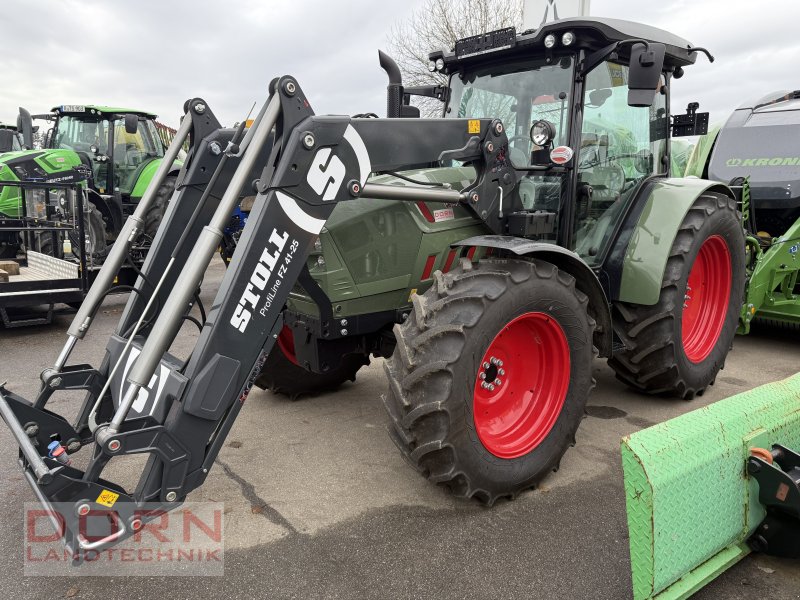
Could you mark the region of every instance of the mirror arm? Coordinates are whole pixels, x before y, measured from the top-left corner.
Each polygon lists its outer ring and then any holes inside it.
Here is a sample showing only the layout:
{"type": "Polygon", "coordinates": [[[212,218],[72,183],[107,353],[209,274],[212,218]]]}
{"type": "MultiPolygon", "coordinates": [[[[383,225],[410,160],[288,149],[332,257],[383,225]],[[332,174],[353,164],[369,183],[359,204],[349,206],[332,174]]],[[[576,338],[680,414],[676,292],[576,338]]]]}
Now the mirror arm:
{"type": "Polygon", "coordinates": [[[414,86],[412,87],[404,87],[404,94],[409,96],[413,95],[429,97],[437,99],[445,103],[449,98],[449,88],[445,86],[414,86]]]}
{"type": "Polygon", "coordinates": [[[582,79],[591,71],[611,54],[624,45],[632,45],[638,43],[644,44],[647,52],[650,48],[650,44],[647,40],[632,38],[613,43],[591,54],[584,59],[579,66],[578,71],[579,78],[582,79]]]}

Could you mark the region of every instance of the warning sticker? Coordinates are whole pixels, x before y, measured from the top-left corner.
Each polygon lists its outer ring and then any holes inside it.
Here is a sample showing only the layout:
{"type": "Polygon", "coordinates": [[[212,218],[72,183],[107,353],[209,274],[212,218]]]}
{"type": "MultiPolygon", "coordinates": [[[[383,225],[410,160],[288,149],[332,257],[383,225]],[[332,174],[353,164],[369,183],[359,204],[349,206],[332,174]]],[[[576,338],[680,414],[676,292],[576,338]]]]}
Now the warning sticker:
{"type": "Polygon", "coordinates": [[[473,134],[480,134],[480,120],[474,119],[468,120],[468,133],[473,134]]]}
{"type": "Polygon", "coordinates": [[[417,288],[414,288],[412,289],[411,290],[408,298],[408,302],[411,302],[413,296],[417,294],[417,288]]]}
{"type": "Polygon", "coordinates": [[[454,212],[453,208],[443,208],[445,209],[434,210],[433,213],[434,221],[437,222],[451,220],[455,218],[454,212]]]}
{"type": "Polygon", "coordinates": [[[119,497],[119,494],[109,490],[103,490],[100,494],[96,500],[96,503],[108,507],[112,507],[115,503],[119,497]]]}

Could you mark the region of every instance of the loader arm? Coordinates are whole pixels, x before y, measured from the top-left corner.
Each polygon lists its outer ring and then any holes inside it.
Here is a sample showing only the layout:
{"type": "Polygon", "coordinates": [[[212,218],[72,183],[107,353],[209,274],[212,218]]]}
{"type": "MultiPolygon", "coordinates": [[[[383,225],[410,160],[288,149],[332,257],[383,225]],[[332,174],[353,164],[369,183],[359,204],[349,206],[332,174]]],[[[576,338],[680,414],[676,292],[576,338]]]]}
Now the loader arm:
{"type": "Polygon", "coordinates": [[[282,312],[289,292],[300,276],[316,238],[336,204],[367,194],[371,198],[468,204],[479,215],[516,187],[517,177],[506,157],[508,142],[499,120],[352,119],[344,116],[315,116],[296,80],[287,76],[272,82],[270,98],[245,136],[200,172],[211,175],[203,189],[196,169],[207,156],[214,127],[203,131],[189,102],[182,133],[192,139],[192,151],[143,273],[138,294],[132,294],[101,366],[66,365],[72,349],[90,326],[92,315],[113,278],[106,272],[89,308],[79,313],[54,368],[44,371],[42,392],[33,404],[0,386],[0,409],[20,448],[20,463],[40,502],[61,514],[63,540],[78,563],[87,551],[110,547],[138,531],[148,520],[179,505],[189,492],[202,485],[282,326],[282,312]],[[218,244],[230,213],[250,185],[258,191],[254,207],[191,356],[185,364],[168,354],[218,244]],[[370,174],[404,169],[450,159],[473,163],[477,179],[463,190],[408,188],[365,184],[370,174]],[[101,479],[104,467],[116,456],[144,453],[150,455],[135,491],[101,479]],[[63,388],[87,390],[78,421],[74,425],[44,407],[48,399],[63,388]],[[75,469],[64,457],[93,442],[92,455],[85,472],[75,469]],[[189,211],[188,197],[198,203],[189,211]],[[58,441],[56,452],[46,448],[58,441]]]}

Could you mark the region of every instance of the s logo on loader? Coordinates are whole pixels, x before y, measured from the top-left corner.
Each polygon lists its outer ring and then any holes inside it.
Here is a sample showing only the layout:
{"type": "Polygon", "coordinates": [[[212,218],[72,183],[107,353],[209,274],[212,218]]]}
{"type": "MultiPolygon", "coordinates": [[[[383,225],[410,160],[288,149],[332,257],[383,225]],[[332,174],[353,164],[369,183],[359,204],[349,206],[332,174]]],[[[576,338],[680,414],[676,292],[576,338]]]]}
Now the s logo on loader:
{"type": "Polygon", "coordinates": [[[326,201],[333,200],[338,192],[346,174],[345,166],[337,156],[332,154],[332,148],[320,148],[317,152],[313,160],[307,176],[307,180],[312,189],[326,201]]]}

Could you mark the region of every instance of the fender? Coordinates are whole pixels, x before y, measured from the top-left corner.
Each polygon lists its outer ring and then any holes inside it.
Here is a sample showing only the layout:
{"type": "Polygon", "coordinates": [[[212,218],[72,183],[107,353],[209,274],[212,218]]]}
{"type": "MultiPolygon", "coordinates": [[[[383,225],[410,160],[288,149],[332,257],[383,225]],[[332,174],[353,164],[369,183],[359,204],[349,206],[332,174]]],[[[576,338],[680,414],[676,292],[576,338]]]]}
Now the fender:
{"type": "Polygon", "coordinates": [[[612,323],[608,299],[594,271],[575,253],[562,247],[547,243],[537,242],[518,237],[497,235],[479,235],[451,244],[456,247],[473,246],[502,250],[513,253],[519,256],[534,257],[550,263],[567,272],[575,278],[577,288],[588,296],[592,316],[596,322],[596,328],[594,334],[594,344],[602,357],[610,357],[612,352],[612,323]]]}
{"type": "MultiPolygon", "coordinates": [[[[137,179],[131,192],[131,198],[137,201],[143,196],[145,192],[163,159],[154,159],[149,162],[142,170],[137,179]]],[[[167,175],[177,175],[183,164],[181,160],[175,160],[167,175]]]]}
{"type": "Polygon", "coordinates": [[[101,214],[106,225],[106,237],[115,237],[122,228],[123,218],[122,206],[120,202],[112,196],[102,196],[92,189],[88,189],[88,199],[97,209],[101,214]]]}
{"type": "Polygon", "coordinates": [[[708,176],[708,168],[711,156],[718,136],[722,126],[718,124],[709,129],[709,132],[705,135],[700,137],[692,150],[684,172],[684,176],[690,176],[704,178],[708,176]]]}
{"type": "Polygon", "coordinates": [[[651,306],[658,302],[661,291],[661,285],[668,258],[679,227],[691,206],[699,196],[708,191],[713,191],[735,197],[734,193],[724,184],[695,178],[666,178],[654,180],[642,189],[642,194],[635,200],[623,226],[619,228],[603,266],[603,274],[610,300],[651,306]]]}

